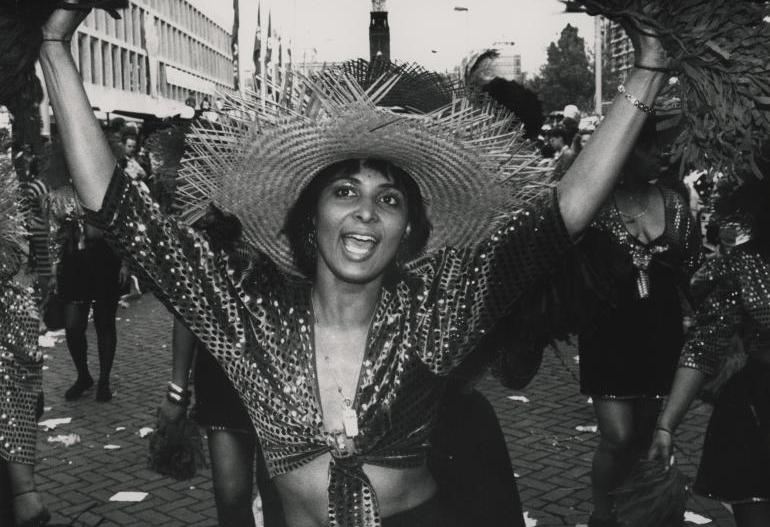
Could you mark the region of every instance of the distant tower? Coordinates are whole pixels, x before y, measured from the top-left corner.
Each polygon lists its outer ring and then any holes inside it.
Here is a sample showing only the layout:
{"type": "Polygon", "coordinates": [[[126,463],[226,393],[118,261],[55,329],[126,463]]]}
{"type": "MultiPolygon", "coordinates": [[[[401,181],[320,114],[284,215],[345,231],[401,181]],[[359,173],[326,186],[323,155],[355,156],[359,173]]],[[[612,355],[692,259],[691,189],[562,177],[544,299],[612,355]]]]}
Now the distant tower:
{"type": "Polygon", "coordinates": [[[388,20],[388,14],[386,8],[386,0],[372,0],[372,7],[369,31],[370,47],[370,63],[379,58],[381,60],[390,61],[390,38],[388,20]]]}

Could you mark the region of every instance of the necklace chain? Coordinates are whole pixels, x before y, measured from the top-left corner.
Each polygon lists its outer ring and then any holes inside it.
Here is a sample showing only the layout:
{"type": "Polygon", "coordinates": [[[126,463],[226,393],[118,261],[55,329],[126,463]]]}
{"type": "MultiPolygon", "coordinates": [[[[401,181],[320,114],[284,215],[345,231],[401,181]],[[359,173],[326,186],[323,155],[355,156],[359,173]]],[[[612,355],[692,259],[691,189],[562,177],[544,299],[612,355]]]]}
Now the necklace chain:
{"type": "MultiPolygon", "coordinates": [[[[332,368],[331,358],[328,352],[323,353],[323,359],[326,364],[335,384],[336,384],[337,391],[342,399],[345,406],[349,407],[352,403],[352,399],[345,396],[343,387],[333,367],[332,368]]],[[[318,320],[316,315],[318,312],[314,291],[315,290],[311,290],[311,305],[313,313],[313,323],[318,326],[318,320]]],[[[376,311],[376,306],[372,313],[368,326],[370,327],[376,311]]],[[[368,333],[367,335],[367,341],[368,339],[368,333]]]]}
{"type": "Polygon", "coordinates": [[[618,206],[617,199],[617,192],[615,200],[616,207],[620,214],[624,217],[629,219],[629,221],[633,221],[638,219],[644,216],[648,211],[650,203],[650,199],[647,193],[645,191],[645,197],[644,204],[637,199],[632,193],[626,193],[626,198],[630,201],[634,203],[641,208],[641,211],[635,214],[630,214],[624,211],[618,206]]]}

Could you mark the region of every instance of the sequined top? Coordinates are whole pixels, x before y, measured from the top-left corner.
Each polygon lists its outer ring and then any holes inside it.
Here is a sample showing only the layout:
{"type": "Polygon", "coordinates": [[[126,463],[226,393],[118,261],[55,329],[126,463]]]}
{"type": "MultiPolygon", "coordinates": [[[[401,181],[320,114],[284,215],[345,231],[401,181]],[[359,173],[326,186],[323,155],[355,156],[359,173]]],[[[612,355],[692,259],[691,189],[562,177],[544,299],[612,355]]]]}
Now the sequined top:
{"type": "Polygon", "coordinates": [[[728,255],[720,255],[708,261],[693,277],[693,293],[698,301],[698,307],[693,325],[690,329],[680,359],[680,366],[698,369],[708,376],[715,374],[722,358],[730,352],[732,336],[737,332],[742,336],[746,353],[750,355],[756,351],[767,351],[770,347],[770,262],[753,250],[737,249],[728,255]]]}
{"type": "Polygon", "coordinates": [[[36,444],[36,417],[37,397],[42,388],[42,365],[38,351],[38,315],[30,290],[8,281],[0,281],[0,395],[0,458],[8,461],[34,465],[36,444]]]}
{"type": "MultiPolygon", "coordinates": [[[[255,426],[272,477],[291,471],[330,451],[334,463],[349,467],[366,463],[397,467],[423,465],[427,445],[448,371],[462,361],[485,331],[508,309],[526,287],[549,268],[571,245],[553,190],[545,193],[535,207],[512,214],[478,250],[445,249],[414,262],[395,286],[383,288],[369,332],[354,403],[360,432],[345,452],[324,428],[317,385],[309,282],[290,277],[261,255],[213,253],[202,235],[162,215],[159,209],[135,182],[116,171],[101,210],[94,219],[108,228],[118,245],[129,252],[134,265],[154,282],[160,298],[199,338],[220,363],[238,391],[255,426]]],[[[330,506],[339,505],[338,515],[345,514],[353,492],[343,484],[337,489],[333,472],[330,484],[330,506]]],[[[330,511],[330,525],[347,525],[335,513],[330,511]]]]}
{"type": "MultiPolygon", "coordinates": [[[[701,262],[700,233],[697,225],[684,198],[674,190],[663,187],[658,187],[662,194],[664,203],[665,226],[661,235],[647,243],[641,242],[627,230],[624,219],[612,200],[605,205],[590,227],[610,234],[614,242],[630,255],[636,271],[642,282],[646,273],[653,261],[667,261],[668,266],[680,269],[684,281],[696,271],[701,262]]],[[[645,283],[639,283],[641,297],[650,291],[644,291],[645,283]]]]}

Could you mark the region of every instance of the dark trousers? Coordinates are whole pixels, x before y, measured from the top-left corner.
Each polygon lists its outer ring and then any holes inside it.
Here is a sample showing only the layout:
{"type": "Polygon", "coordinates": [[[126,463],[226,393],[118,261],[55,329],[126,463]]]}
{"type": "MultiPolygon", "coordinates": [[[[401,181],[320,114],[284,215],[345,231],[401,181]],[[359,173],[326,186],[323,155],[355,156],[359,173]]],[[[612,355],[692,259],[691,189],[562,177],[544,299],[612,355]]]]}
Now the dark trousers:
{"type": "Polygon", "coordinates": [[[442,501],[450,504],[458,513],[471,521],[470,525],[510,527],[524,527],[523,512],[513,470],[502,430],[492,406],[480,392],[474,390],[468,393],[448,392],[440,413],[439,421],[432,435],[432,447],[429,453],[428,466],[437,482],[442,501]]]}

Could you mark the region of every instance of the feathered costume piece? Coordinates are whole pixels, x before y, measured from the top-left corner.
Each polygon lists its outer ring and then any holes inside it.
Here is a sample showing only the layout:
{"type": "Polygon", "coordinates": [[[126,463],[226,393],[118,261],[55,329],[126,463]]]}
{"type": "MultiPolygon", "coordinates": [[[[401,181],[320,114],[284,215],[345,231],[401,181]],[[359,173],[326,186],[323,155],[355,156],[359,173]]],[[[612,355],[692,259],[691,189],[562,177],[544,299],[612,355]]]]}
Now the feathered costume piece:
{"type": "Polygon", "coordinates": [[[690,491],[687,479],[676,466],[666,467],[659,461],[639,461],[623,484],[613,492],[619,522],[626,527],[680,527],[683,523],[686,502],[690,491]]]}
{"type": "Polygon", "coordinates": [[[28,138],[37,135],[38,117],[35,107],[42,98],[42,87],[35,73],[35,63],[39,56],[42,37],[41,28],[56,8],[63,7],[70,9],[104,8],[114,17],[119,18],[116,9],[128,6],[128,0],[110,0],[84,1],[77,4],[65,4],[59,0],[0,0],[0,105],[5,105],[19,121],[24,131],[24,137],[28,138]]]}
{"type": "Polygon", "coordinates": [[[22,262],[18,243],[23,240],[22,217],[17,207],[18,194],[14,171],[9,160],[0,157],[0,393],[4,394],[0,402],[0,458],[13,462],[33,464],[35,459],[36,435],[36,414],[38,395],[42,389],[41,362],[42,356],[38,348],[38,315],[30,290],[10,281],[18,271],[22,262]]]}
{"type": "Polygon", "coordinates": [[[764,20],[770,13],[770,6],[765,2],[714,0],[649,1],[645,0],[578,0],[592,14],[598,14],[635,27],[648,27],[656,32],[673,61],[673,68],[680,82],[683,117],[683,128],[673,147],[674,160],[679,163],[681,173],[693,169],[718,169],[740,179],[753,176],[763,178],[754,158],[763,140],[770,135],[770,68],[767,63],[770,52],[770,25],[764,20]]]}
{"type": "Polygon", "coordinates": [[[202,215],[211,201],[221,209],[235,214],[243,223],[245,242],[262,249],[272,260],[291,273],[299,274],[283,231],[286,211],[290,210],[302,189],[325,167],[342,160],[360,157],[373,157],[391,161],[411,175],[420,186],[434,228],[426,251],[445,246],[472,246],[492,230],[498,216],[515,209],[541,192],[548,170],[538,166],[540,158],[531,144],[523,137],[519,123],[507,110],[488,100],[480,108],[464,97],[454,96],[448,105],[426,114],[402,114],[379,106],[403,78],[399,72],[386,72],[365,90],[349,73],[331,70],[309,75],[287,70],[281,84],[267,84],[269,96],[225,94],[228,110],[215,124],[197,123],[187,137],[189,150],[182,162],[176,196],[183,220],[190,223],[202,215]],[[459,217],[467,220],[461,225],[450,219],[459,217]]]}

